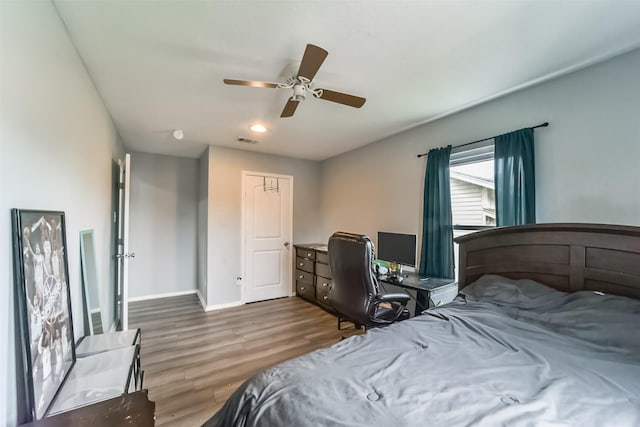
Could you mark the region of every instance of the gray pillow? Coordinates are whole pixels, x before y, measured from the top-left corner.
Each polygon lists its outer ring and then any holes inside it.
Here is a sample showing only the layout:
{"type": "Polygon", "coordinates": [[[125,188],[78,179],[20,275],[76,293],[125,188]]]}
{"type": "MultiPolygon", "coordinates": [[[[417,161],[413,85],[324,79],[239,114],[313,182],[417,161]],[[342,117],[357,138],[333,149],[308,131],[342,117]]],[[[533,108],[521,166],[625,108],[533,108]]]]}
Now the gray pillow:
{"type": "Polygon", "coordinates": [[[533,308],[552,305],[553,306],[561,304],[565,301],[567,294],[544,285],[535,281],[527,279],[514,280],[497,275],[484,275],[473,283],[461,290],[461,293],[471,300],[487,301],[495,304],[513,306],[523,308],[533,308]]]}

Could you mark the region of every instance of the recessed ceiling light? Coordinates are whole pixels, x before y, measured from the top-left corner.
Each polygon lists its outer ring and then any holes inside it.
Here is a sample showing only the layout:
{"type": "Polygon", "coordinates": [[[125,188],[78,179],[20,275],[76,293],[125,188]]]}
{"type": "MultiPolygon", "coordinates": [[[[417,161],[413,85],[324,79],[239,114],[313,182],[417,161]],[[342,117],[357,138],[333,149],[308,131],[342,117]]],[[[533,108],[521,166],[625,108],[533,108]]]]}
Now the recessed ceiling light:
{"type": "Polygon", "coordinates": [[[260,124],[255,124],[251,126],[250,129],[255,132],[262,133],[266,132],[267,129],[262,125],[260,124]]]}
{"type": "Polygon", "coordinates": [[[175,139],[177,140],[181,140],[184,138],[184,134],[182,130],[178,129],[175,129],[172,134],[175,139]]]}

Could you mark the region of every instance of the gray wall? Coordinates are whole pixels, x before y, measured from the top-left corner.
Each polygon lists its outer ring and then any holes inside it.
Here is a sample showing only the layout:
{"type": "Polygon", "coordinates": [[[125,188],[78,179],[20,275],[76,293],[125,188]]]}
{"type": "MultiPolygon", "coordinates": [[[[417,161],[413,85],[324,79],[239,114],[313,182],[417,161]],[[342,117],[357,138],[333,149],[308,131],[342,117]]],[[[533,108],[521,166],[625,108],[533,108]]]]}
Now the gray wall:
{"type": "Polygon", "coordinates": [[[129,262],[129,298],[152,296],[196,290],[197,256],[198,175],[199,163],[198,159],[134,152],[131,161],[130,214],[130,251],[136,253],[136,257],[129,262]]]}
{"type": "Polygon", "coordinates": [[[241,170],[293,175],[293,242],[316,242],[321,238],[320,171],[320,163],[313,161],[301,160],[219,147],[209,147],[208,210],[208,270],[209,274],[207,303],[211,306],[241,301],[240,289],[235,283],[235,278],[241,275],[240,267],[241,211],[241,170]]]}
{"type": "Polygon", "coordinates": [[[101,284],[107,284],[109,279],[109,253],[112,159],[122,154],[118,138],[110,117],[72,45],[51,2],[0,2],[0,60],[2,71],[0,75],[0,215],[0,272],[2,279],[0,292],[0,425],[14,425],[16,421],[16,391],[14,351],[14,291],[10,228],[10,208],[28,208],[66,211],[70,290],[76,338],[81,336],[84,329],[82,312],[79,243],[79,230],[94,229],[95,233],[98,278],[101,284]]]}
{"type": "Polygon", "coordinates": [[[322,166],[322,201],[324,220],[324,239],[338,229],[370,234],[374,239],[378,230],[384,230],[417,234],[421,228],[422,194],[426,158],[416,158],[416,154],[449,144],[457,144],[549,121],[550,127],[536,130],[536,152],[537,218],[539,222],[559,222],[566,221],[640,225],[640,85],[637,80],[640,67],[640,49],[606,62],[433,122],[325,161],[322,166]]]}
{"type": "Polygon", "coordinates": [[[424,143],[412,133],[405,133],[398,136],[392,141],[378,142],[333,158],[324,162],[322,166],[322,205],[324,237],[325,242],[334,231],[344,231],[367,234],[375,241],[378,231],[387,231],[416,234],[420,226],[421,194],[423,184],[424,162],[415,160],[415,155],[423,149],[424,143]]]}

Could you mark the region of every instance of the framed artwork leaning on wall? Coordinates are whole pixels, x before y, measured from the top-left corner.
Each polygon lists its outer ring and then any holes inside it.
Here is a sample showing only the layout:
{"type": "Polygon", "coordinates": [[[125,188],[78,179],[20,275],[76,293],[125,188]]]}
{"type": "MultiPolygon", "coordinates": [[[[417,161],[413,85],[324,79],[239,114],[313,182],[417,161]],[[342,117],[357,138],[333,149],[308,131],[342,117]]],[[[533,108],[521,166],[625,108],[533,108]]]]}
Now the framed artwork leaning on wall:
{"type": "Polygon", "coordinates": [[[24,409],[29,420],[43,418],[76,360],[70,297],[65,220],[64,212],[12,209],[12,225],[15,290],[18,304],[16,308],[20,318],[16,325],[16,335],[21,336],[22,350],[22,374],[18,377],[19,388],[23,388],[25,400],[24,409]]]}

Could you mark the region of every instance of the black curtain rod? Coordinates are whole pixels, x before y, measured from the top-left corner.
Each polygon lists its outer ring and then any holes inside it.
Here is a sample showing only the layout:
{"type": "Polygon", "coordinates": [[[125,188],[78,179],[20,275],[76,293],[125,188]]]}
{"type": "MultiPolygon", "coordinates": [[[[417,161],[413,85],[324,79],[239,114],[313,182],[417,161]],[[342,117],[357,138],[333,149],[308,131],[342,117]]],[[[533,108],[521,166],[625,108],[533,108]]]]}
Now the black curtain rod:
{"type": "MultiPolygon", "coordinates": [[[[485,141],[496,138],[498,135],[490,137],[486,138],[485,138],[470,142],[454,146],[451,148],[456,148],[466,146],[477,143],[485,141]]],[[[544,122],[544,123],[531,127],[530,128],[530,129],[534,129],[542,127],[548,127],[549,123],[548,122],[544,122]]],[[[416,156],[419,158],[427,155],[429,153],[423,153],[416,156]]],[[[525,129],[527,128],[522,128],[525,129]]]]}

